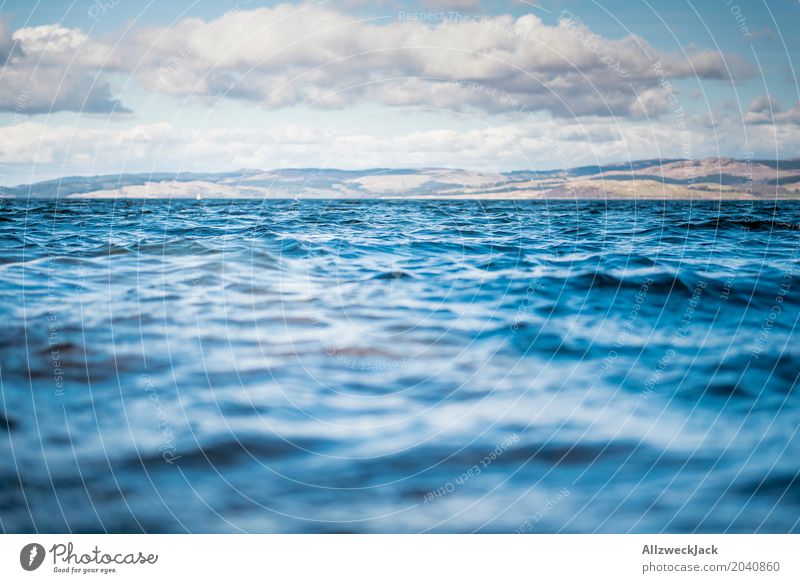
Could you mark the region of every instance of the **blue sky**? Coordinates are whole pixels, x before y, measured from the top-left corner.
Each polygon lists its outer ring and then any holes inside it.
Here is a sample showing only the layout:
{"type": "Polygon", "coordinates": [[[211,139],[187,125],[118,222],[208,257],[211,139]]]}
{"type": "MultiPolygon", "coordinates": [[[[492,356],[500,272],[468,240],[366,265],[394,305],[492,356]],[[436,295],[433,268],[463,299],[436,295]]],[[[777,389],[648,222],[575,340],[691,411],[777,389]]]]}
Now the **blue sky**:
{"type": "Polygon", "coordinates": [[[0,184],[15,184],[65,175],[161,171],[231,170],[242,167],[377,167],[450,166],[493,171],[526,168],[543,169],[661,157],[800,157],[797,63],[800,2],[729,1],[479,2],[472,0],[426,0],[418,2],[369,2],[358,0],[301,3],[188,1],[136,3],[119,0],[76,0],[72,2],[3,2],[0,52],[0,184]]]}

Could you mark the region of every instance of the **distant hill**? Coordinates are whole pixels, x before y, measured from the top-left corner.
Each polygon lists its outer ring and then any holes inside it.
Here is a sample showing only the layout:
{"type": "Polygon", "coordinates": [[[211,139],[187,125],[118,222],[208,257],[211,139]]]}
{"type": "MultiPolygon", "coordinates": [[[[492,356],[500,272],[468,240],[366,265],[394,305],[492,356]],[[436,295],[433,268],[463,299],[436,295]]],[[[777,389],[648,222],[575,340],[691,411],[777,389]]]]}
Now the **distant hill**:
{"type": "Polygon", "coordinates": [[[298,168],[263,171],[250,169],[220,173],[183,173],[124,174],[87,177],[69,177],[21,186],[0,188],[0,197],[25,198],[352,198],[466,198],[493,199],[578,198],[639,199],[800,199],[800,160],[738,160],[727,158],[709,158],[698,160],[645,160],[622,164],[542,171],[522,170],[500,173],[441,168],[344,170],[313,168],[298,168]]]}

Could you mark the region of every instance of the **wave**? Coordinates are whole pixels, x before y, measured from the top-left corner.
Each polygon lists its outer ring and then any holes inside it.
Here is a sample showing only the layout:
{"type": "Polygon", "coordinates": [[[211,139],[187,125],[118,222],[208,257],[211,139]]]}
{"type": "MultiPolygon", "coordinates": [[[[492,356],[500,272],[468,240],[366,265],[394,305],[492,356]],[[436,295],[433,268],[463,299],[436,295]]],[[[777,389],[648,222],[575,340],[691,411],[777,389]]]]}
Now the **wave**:
{"type": "Polygon", "coordinates": [[[728,230],[732,229],[754,231],[758,232],[763,231],[786,230],[796,231],[800,229],[800,222],[792,222],[783,220],[769,219],[739,219],[728,217],[718,217],[710,219],[693,222],[684,222],[679,224],[677,228],[692,230],[728,230]]]}
{"type": "Polygon", "coordinates": [[[104,528],[116,531],[386,531],[388,513],[396,531],[512,532],[566,488],[570,496],[550,506],[541,530],[749,530],[797,531],[800,508],[795,477],[800,441],[792,437],[800,412],[796,396],[800,310],[796,249],[800,204],[653,203],[338,201],[150,201],[128,206],[110,201],[12,202],[4,203],[0,232],[0,351],[0,520],[8,532],[104,528]],[[612,500],[615,511],[599,516],[597,500],[612,500]],[[165,461],[164,450],[181,458],[165,461]]]}

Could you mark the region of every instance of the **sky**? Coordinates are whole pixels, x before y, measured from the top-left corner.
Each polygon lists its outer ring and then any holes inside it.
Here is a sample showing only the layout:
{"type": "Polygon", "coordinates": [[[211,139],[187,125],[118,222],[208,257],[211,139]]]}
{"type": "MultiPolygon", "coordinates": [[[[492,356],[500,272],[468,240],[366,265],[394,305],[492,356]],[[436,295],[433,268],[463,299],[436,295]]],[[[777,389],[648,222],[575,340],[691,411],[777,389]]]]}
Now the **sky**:
{"type": "Polygon", "coordinates": [[[66,176],[148,172],[211,172],[253,168],[321,167],[351,169],[378,168],[455,167],[481,171],[544,170],[654,158],[792,159],[800,157],[800,88],[798,84],[800,1],[728,0],[528,1],[422,0],[410,2],[352,0],[291,3],[260,1],[175,0],[168,2],[118,0],[0,1],[0,185],[13,185],[66,176]]]}

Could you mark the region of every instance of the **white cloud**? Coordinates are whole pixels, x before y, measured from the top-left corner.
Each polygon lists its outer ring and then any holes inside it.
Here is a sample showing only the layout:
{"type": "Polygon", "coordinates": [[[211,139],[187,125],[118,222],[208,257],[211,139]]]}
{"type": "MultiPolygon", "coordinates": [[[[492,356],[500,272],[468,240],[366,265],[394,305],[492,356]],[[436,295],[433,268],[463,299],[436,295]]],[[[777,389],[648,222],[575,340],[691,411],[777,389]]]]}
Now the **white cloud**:
{"type": "Polygon", "coordinates": [[[544,24],[536,15],[455,17],[432,22],[409,19],[366,21],[323,7],[285,5],[248,11],[232,11],[209,23],[194,19],[186,20],[169,29],[151,29],[137,36],[136,49],[148,51],[137,76],[147,89],[175,95],[226,95],[254,101],[267,108],[309,104],[321,107],[343,107],[366,100],[389,105],[428,105],[459,110],[469,106],[491,112],[519,109],[544,110],[565,117],[588,114],[634,116],[657,115],[667,110],[665,100],[638,100],[637,93],[651,94],[659,80],[653,65],[658,62],[665,78],[693,77],[723,79],[746,73],[746,67],[735,58],[710,51],[700,51],[688,56],[662,53],[638,38],[606,39],[592,33],[585,25],[562,20],[556,27],[544,24]],[[510,98],[502,99],[455,85],[453,80],[466,80],[492,87],[510,98]]]}
{"type": "Polygon", "coordinates": [[[519,16],[448,16],[433,22],[394,18],[363,19],[324,6],[283,4],[270,9],[232,10],[210,22],[188,17],[168,27],[149,27],[135,31],[116,46],[87,36],[81,31],[54,26],[20,29],[13,36],[17,45],[0,73],[4,88],[0,96],[0,109],[15,109],[15,96],[26,89],[31,100],[27,111],[67,110],[107,111],[117,107],[103,78],[104,71],[117,70],[134,76],[146,90],[175,96],[228,97],[252,102],[266,108],[306,105],[324,108],[342,108],[361,103],[430,106],[455,110],[474,109],[492,113],[543,110],[562,117],[593,115],[636,117],[660,115],[668,110],[665,98],[657,90],[656,61],[664,78],[725,79],[747,73],[747,67],[736,58],[711,51],[697,51],[689,55],[659,51],[640,38],[607,39],[593,33],[585,24],[565,18],[556,25],[547,25],[534,14],[519,16]],[[495,89],[493,95],[456,82],[466,81],[495,89]]]}
{"type": "MultiPolygon", "coordinates": [[[[557,25],[547,25],[535,15],[458,18],[424,22],[408,19],[358,19],[349,13],[315,5],[285,5],[246,11],[234,10],[210,22],[190,17],[170,25],[135,29],[129,36],[111,40],[56,25],[9,30],[0,26],[0,107],[19,114],[11,126],[0,129],[0,159],[9,172],[35,163],[40,174],[83,174],[157,170],[221,170],[251,167],[325,166],[347,168],[385,166],[453,166],[497,169],[558,167],[656,157],[679,157],[688,132],[694,156],[745,155],[729,148],[797,155],[798,105],[786,109],[765,97],[755,100],[747,111],[724,114],[708,129],[686,109],[683,126],[674,116],[680,78],[724,79],[748,74],[747,65],[730,56],[697,49],[687,55],[658,50],[639,37],[603,38],[567,15],[557,25]],[[109,72],[137,87],[131,101],[149,109],[158,93],[174,97],[166,107],[180,107],[180,101],[210,105],[218,98],[241,104],[242,115],[255,108],[294,107],[292,119],[303,120],[303,108],[345,109],[371,102],[389,108],[417,108],[468,113],[478,120],[493,120],[498,126],[472,130],[430,129],[389,137],[368,128],[381,120],[372,116],[326,133],[315,127],[280,125],[267,131],[252,129],[184,129],[161,123],[118,129],[113,118],[107,130],[20,123],[28,113],[64,110],[102,112],[122,109],[110,90],[109,72]]],[[[448,116],[446,126],[464,127],[464,116],[448,116]]]]}
{"type": "MultiPolygon", "coordinates": [[[[685,136],[680,128],[668,121],[645,124],[629,121],[610,126],[599,119],[589,122],[568,122],[556,119],[544,119],[536,122],[518,123],[460,131],[445,129],[415,130],[395,137],[379,137],[353,128],[323,132],[299,125],[282,125],[268,131],[224,128],[198,130],[175,128],[163,123],[112,130],[53,127],[31,122],[0,128],[0,158],[10,167],[28,168],[36,165],[36,180],[65,174],[93,174],[158,171],[222,171],[242,168],[325,167],[356,169],[379,167],[456,167],[493,171],[571,167],[599,163],[622,162],[647,158],[673,158],[682,156],[681,143],[685,136]]],[[[743,158],[743,151],[729,150],[743,143],[759,157],[773,157],[778,143],[782,152],[800,149],[800,136],[786,128],[757,124],[747,127],[746,141],[736,123],[712,131],[692,134],[692,149],[698,156],[721,155],[743,158]]]]}
{"type": "Polygon", "coordinates": [[[102,77],[103,67],[113,55],[111,48],[90,38],[82,31],[51,25],[19,29],[12,34],[6,25],[0,23],[0,56],[5,56],[0,72],[0,110],[12,111],[20,115],[64,110],[90,112],[127,111],[111,95],[109,83],[102,77]]]}
{"type": "Polygon", "coordinates": [[[796,131],[796,125],[800,123],[800,103],[796,103],[788,109],[785,109],[782,103],[778,100],[766,95],[755,97],[751,103],[747,111],[743,115],[743,119],[750,124],[768,125],[777,127],[786,125],[795,126],[791,128],[796,131]]]}

